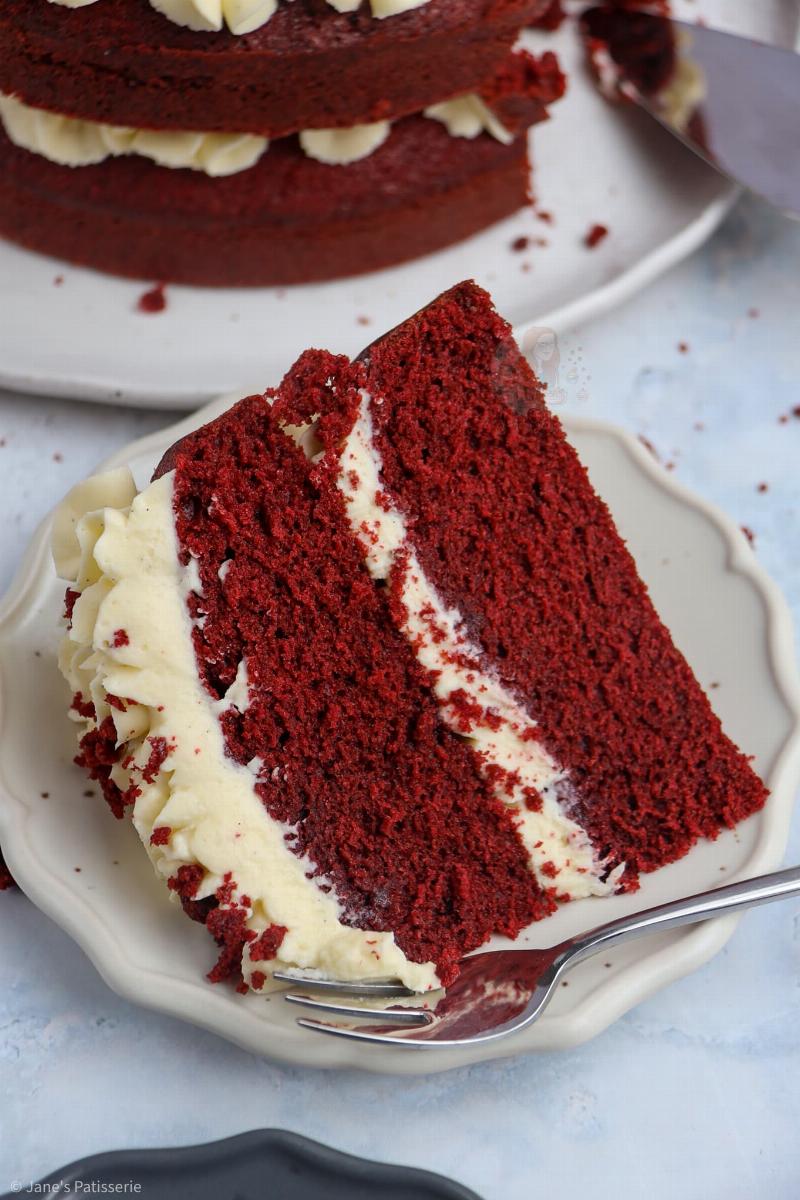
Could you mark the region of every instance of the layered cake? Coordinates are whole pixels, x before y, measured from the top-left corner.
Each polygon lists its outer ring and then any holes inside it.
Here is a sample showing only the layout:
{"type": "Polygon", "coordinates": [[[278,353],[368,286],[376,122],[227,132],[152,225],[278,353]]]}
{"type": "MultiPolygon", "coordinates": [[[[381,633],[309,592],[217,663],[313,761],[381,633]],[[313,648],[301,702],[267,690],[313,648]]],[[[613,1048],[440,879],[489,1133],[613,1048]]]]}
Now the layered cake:
{"type": "Polygon", "coordinates": [[[355,362],[320,351],[305,352],[276,391],[250,397],[173,446],[140,492],[127,470],[114,470],[77,486],[58,512],[54,535],[55,565],[68,584],[61,666],[69,684],[80,743],[77,761],[100,785],[115,816],[131,818],[158,874],[191,916],[205,923],[220,948],[211,976],[261,991],[277,965],[315,969],[343,979],[392,976],[421,991],[452,982],[461,956],[497,933],[513,936],[566,901],[637,888],[639,875],[671,862],[762,807],[766,789],[728,737],[649,599],[632,559],[506,326],[478,286],[464,282],[371,346],[355,362]]]}
{"type": "Polygon", "coordinates": [[[209,285],[288,284],[374,270],[449,245],[514,212],[529,200],[528,130],[564,91],[564,79],[552,53],[537,59],[513,48],[518,32],[548,9],[547,0],[4,0],[0,16],[0,234],[38,251],[123,275],[209,285]]]}

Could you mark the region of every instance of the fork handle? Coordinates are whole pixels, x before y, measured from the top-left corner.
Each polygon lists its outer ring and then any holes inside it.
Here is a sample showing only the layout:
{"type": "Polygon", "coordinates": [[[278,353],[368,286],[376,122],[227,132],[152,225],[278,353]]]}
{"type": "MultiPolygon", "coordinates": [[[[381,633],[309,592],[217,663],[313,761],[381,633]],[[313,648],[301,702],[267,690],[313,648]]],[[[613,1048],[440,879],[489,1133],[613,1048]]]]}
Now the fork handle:
{"type": "Polygon", "coordinates": [[[563,944],[562,965],[585,959],[600,951],[636,938],[660,931],[698,922],[800,894],[800,867],[794,867],[764,875],[665,904],[611,922],[563,944]]]}

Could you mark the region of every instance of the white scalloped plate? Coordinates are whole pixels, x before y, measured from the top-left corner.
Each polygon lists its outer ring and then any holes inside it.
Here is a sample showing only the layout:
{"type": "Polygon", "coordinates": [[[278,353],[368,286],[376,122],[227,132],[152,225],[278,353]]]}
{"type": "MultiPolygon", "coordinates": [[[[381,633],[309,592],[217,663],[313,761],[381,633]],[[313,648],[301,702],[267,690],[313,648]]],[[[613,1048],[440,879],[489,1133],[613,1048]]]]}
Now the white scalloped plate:
{"type": "MultiPolygon", "coordinates": [[[[406,1053],[327,1038],[299,1028],[282,998],[243,997],[203,979],[215,955],[206,931],[186,919],[156,880],[130,823],[114,821],[98,794],[88,795],[85,777],[72,764],[74,729],[66,717],[67,695],[54,661],[63,591],[50,566],[48,518],[38,532],[0,612],[0,842],[12,871],[30,898],[77,941],[112,988],[128,999],[203,1026],[255,1053],[319,1067],[347,1066],[400,1073],[437,1071],[489,1058],[575,1045],[591,1037],[654,991],[709,960],[732,935],[736,919],[725,919],[632,944],[577,967],[538,1025],[502,1042],[467,1051],[406,1053]]],[[[522,936],[522,944],[547,945],[627,912],[777,867],[782,857],[800,768],[800,684],[795,671],[791,617],[781,594],[761,569],[742,532],[722,514],[675,483],[634,438],[604,423],[568,418],[566,427],[630,546],[657,605],[731,735],[749,754],[773,793],[765,809],[736,830],[695,848],[684,860],[645,878],[638,895],[572,903],[522,936]]],[[[129,462],[142,485],[166,448],[185,432],[218,414],[231,402],[229,397],[115,455],[110,464],[129,462]]]]}
{"type": "MultiPolygon", "coordinates": [[[[738,192],[641,112],[607,106],[587,76],[574,29],[565,26],[557,35],[525,34],[526,45],[556,49],[569,76],[568,96],[553,108],[552,120],[534,130],[535,188],[541,206],[556,215],[550,226],[526,210],[457,246],[397,268],[325,284],[289,288],[237,289],[168,288],[168,308],[157,315],[141,315],[135,303],[150,282],[136,283],[69,266],[0,241],[0,385],[21,391],[154,407],[190,408],[222,392],[257,390],[266,378],[279,378],[308,343],[307,329],[326,330],[326,343],[349,355],[414,311],[454,281],[471,277],[490,289],[498,307],[516,328],[543,324],[560,331],[612,308],[703,244],[726,214],[738,192]],[[591,252],[582,244],[585,234],[596,221],[607,224],[611,235],[591,252]],[[522,254],[511,252],[511,243],[521,235],[549,241],[522,254]]],[[[737,24],[752,36],[776,37],[776,16],[753,4],[737,24]]],[[[730,8],[731,0],[703,0],[702,13],[730,8]]]]}

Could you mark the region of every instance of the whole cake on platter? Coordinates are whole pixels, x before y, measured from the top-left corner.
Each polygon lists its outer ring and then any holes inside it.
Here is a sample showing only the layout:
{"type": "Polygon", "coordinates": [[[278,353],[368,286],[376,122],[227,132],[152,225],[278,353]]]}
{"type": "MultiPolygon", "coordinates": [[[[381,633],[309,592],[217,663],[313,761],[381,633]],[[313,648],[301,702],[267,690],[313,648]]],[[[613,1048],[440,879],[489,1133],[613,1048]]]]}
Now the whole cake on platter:
{"type": "Polygon", "coordinates": [[[367,272],[441,248],[513,213],[529,200],[528,130],[564,92],[564,78],[552,53],[538,59],[512,48],[521,29],[543,15],[548,0],[4,0],[0,15],[0,234],[38,251],[122,275],[205,285],[291,284],[367,272]]]}
{"type": "Polygon", "coordinates": [[[482,290],[464,282],[371,346],[354,362],[319,350],[304,353],[277,390],[250,397],[173,446],[141,492],[125,468],[94,477],[72,490],[56,516],[53,545],[58,573],[68,581],[62,662],[79,736],[78,763],[99,783],[115,816],[130,815],[158,874],[189,914],[209,928],[221,951],[210,976],[261,991],[277,965],[313,968],[342,979],[394,976],[420,992],[453,981],[460,957],[497,932],[514,936],[567,900],[635,889],[639,878],[759,810],[767,793],[743,754],[732,744],[655,610],[630,556],[509,331],[482,290]]]}

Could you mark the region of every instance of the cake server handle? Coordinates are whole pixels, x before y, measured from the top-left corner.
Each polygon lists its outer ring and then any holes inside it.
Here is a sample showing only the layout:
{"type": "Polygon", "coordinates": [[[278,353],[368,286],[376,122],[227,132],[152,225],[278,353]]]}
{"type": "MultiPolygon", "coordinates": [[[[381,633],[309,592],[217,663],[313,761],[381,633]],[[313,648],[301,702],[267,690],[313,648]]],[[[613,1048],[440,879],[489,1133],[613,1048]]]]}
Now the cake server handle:
{"type": "Polygon", "coordinates": [[[639,937],[725,915],[800,894],[800,867],[792,867],[657,906],[608,923],[565,943],[561,965],[573,964],[600,951],[639,937]]]}

